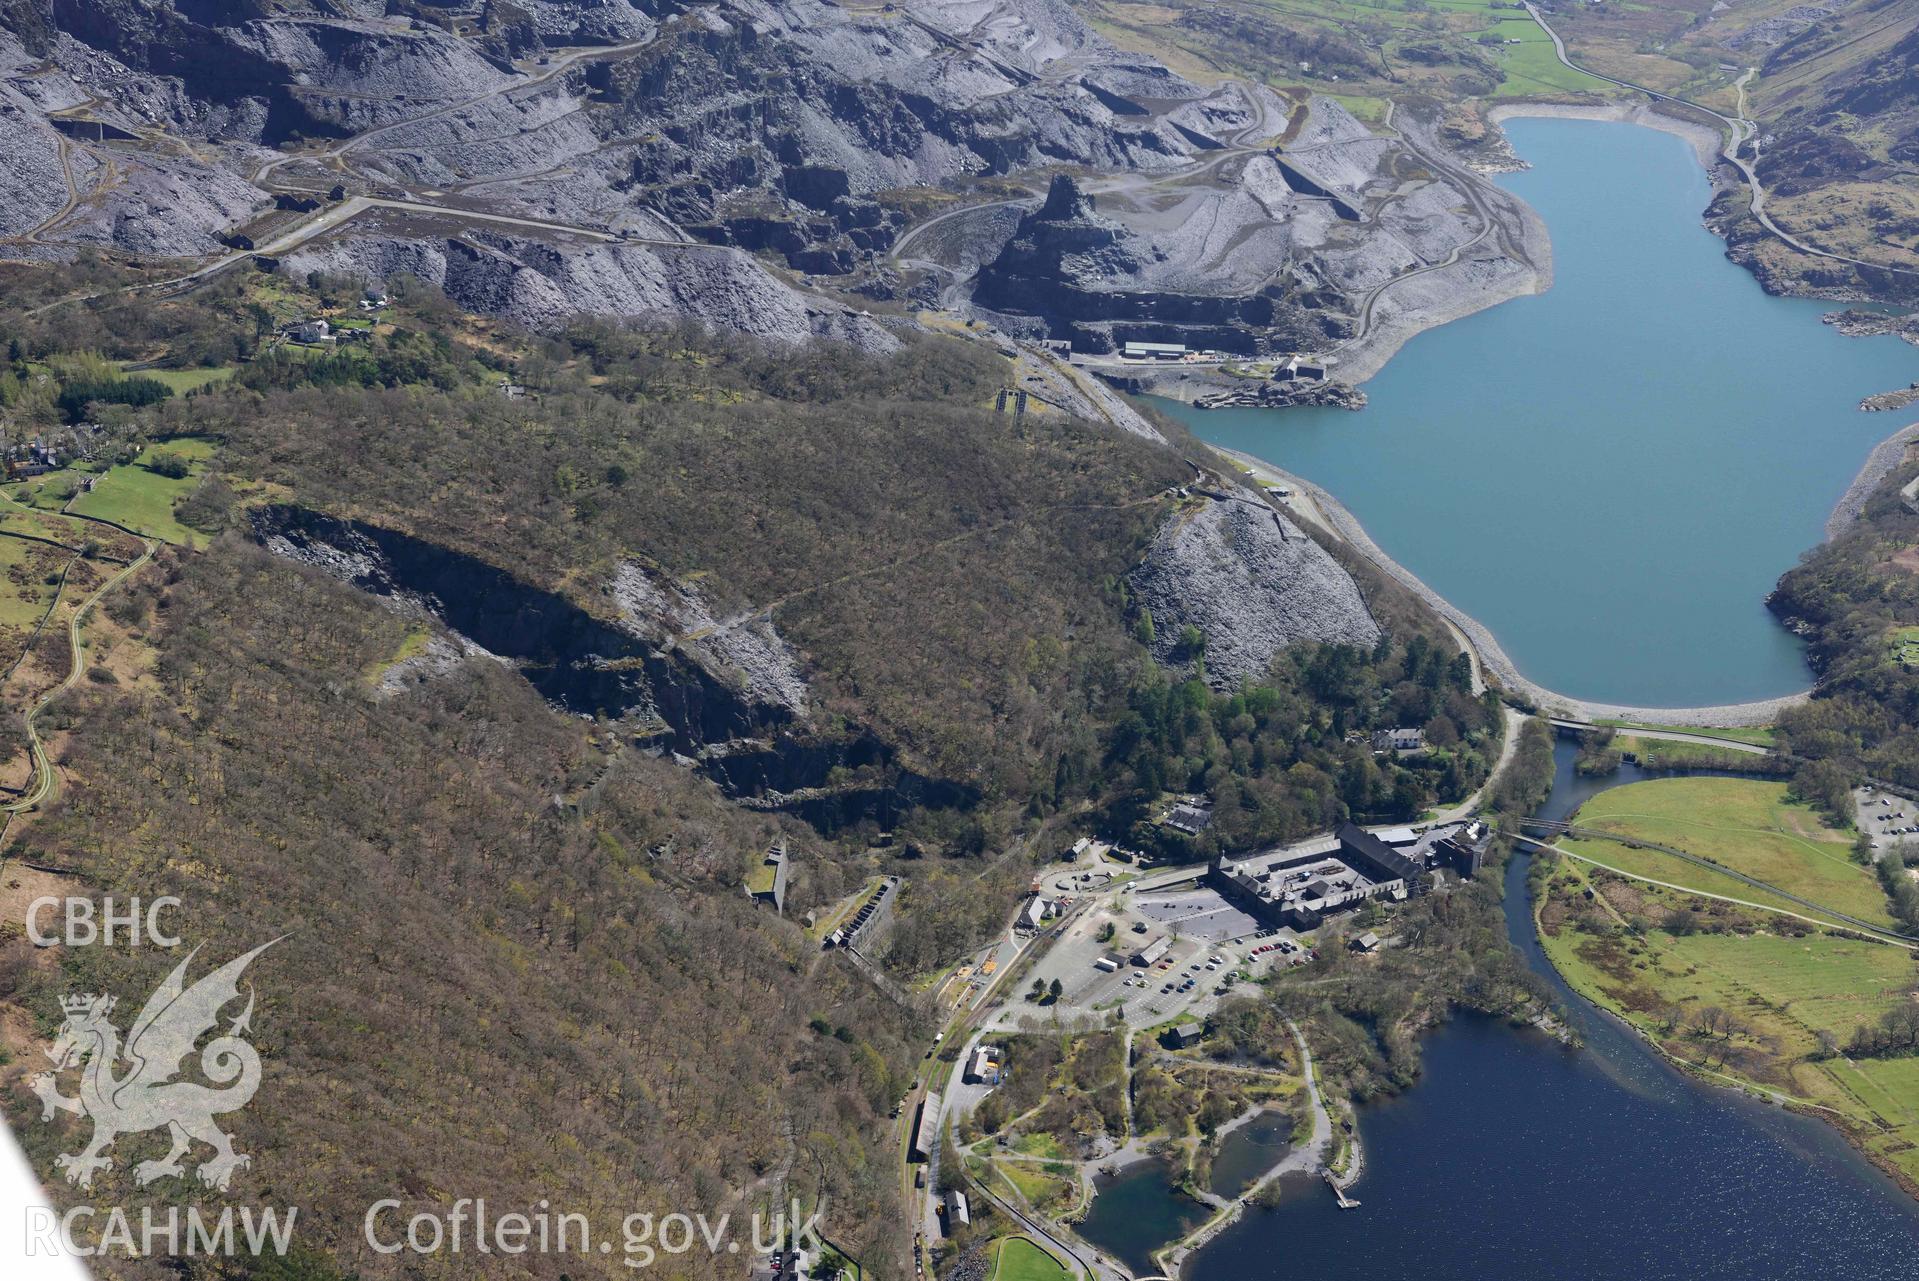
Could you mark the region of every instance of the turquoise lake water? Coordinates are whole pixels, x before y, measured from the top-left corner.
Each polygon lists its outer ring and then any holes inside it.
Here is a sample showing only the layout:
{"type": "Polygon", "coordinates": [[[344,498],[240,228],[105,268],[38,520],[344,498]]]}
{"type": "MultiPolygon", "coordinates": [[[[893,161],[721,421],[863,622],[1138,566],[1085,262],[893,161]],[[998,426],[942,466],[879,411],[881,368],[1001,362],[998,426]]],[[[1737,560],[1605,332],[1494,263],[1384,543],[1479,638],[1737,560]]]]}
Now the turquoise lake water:
{"type": "Polygon", "coordinates": [[[1776,578],[1821,538],[1825,519],[1873,447],[1914,415],[1859,413],[1859,398],[1919,380],[1919,349],[1890,338],[1846,339],[1819,321],[1839,304],[1770,298],[1699,223],[1711,188],[1681,139],[1632,124],[1521,118],[1505,125],[1516,149],[1534,168],[1500,179],[1544,217],[1556,256],[1554,287],[1415,337],[1366,387],[1369,408],[1201,411],[1165,402],[1205,440],[1256,455],[1324,485],[1353,511],[1383,549],[1494,632],[1522,672],[1551,690],[1578,698],[1652,706],[1709,705],[1773,697],[1810,683],[1799,643],[1763,607],[1776,578]]]}

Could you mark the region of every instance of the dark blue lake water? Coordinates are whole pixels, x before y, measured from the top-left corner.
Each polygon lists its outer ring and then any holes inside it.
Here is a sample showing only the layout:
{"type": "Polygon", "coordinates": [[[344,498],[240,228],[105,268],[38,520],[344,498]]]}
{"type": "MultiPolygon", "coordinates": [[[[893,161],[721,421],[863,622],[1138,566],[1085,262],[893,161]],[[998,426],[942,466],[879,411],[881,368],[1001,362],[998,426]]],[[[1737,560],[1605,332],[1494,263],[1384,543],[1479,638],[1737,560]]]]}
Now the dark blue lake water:
{"type": "Polygon", "coordinates": [[[1122,1262],[1137,1278],[1154,1274],[1152,1251],[1188,1233],[1205,1220],[1207,1211],[1197,1202],[1171,1192],[1172,1168],[1164,1161],[1150,1160],[1129,1165],[1113,1176],[1102,1176],[1096,1181],[1097,1194],[1077,1229],[1079,1234],[1122,1262]]]}
{"type": "Polygon", "coordinates": [[[1212,1163],[1208,1187],[1214,1194],[1225,1197],[1237,1196],[1286,1156],[1291,1146],[1291,1138],[1294,1127],[1292,1118],[1283,1112],[1268,1110],[1260,1113],[1225,1136],[1212,1163]]]}
{"type": "Polygon", "coordinates": [[[1703,705],[1772,697],[1809,684],[1799,645],[1763,608],[1778,575],[1821,538],[1824,520],[1873,446],[1912,416],[1858,413],[1859,398],[1919,379],[1919,349],[1890,338],[1845,339],[1818,320],[1836,304],[1769,298],[1698,221],[1711,193],[1704,174],[1681,139],[1633,125],[1523,118],[1506,124],[1518,152],[1535,167],[1500,180],[1538,209],[1550,230],[1557,274],[1552,288],[1417,336],[1365,387],[1372,404],[1361,413],[1327,409],[1199,411],[1165,402],[1205,440],[1252,453],[1324,485],[1350,507],[1386,551],[1495,632],[1521,670],[1550,689],[1579,698],[1653,706],[1703,705]]]}
{"type": "MultiPolygon", "coordinates": [[[[1570,1052],[1544,1036],[1478,1018],[1459,1018],[1425,1042],[1425,1071],[1419,1083],[1401,1098],[1360,1112],[1367,1170],[1354,1192],[1364,1206],[1344,1213],[1319,1186],[1270,1210],[1253,1210],[1188,1264],[1186,1281],[1237,1281],[1275,1275],[1333,1281],[1892,1281],[1919,1270],[1919,1206],[1862,1160],[1830,1129],[1723,1090],[1701,1087],[1670,1068],[1628,1031],[1564,987],[1538,948],[1527,903],[1524,859],[1514,859],[1507,874],[1509,936],[1530,965],[1555,985],[1587,1048],[1570,1052]]],[[[1565,817],[1588,794],[1641,777],[1632,769],[1598,782],[1574,777],[1566,744],[1547,817],[1565,817]]]]}
{"type": "MultiPolygon", "coordinates": [[[[1621,1025],[1566,988],[1545,958],[1533,933],[1523,857],[1506,868],[1508,936],[1527,964],[1552,985],[1585,1047],[1573,1051],[1540,1034],[1477,1017],[1459,1017],[1423,1042],[1425,1072],[1408,1093],[1358,1113],[1367,1169],[1353,1192],[1363,1207],[1342,1212],[1324,1185],[1302,1180],[1273,1209],[1254,1209],[1186,1263],[1183,1281],[1241,1281],[1280,1276],[1308,1281],[1908,1281],[1919,1272],[1919,1205],[1856,1154],[1828,1127],[1681,1076],[1621,1025]]],[[[1154,1249],[1191,1228],[1194,1204],[1171,1194],[1163,1167],[1133,1166],[1095,1201],[1080,1233],[1142,1273],[1154,1249]]],[[[1562,820],[1596,791],[1648,777],[1629,765],[1607,780],[1579,778],[1567,743],[1558,750],[1555,789],[1541,816],[1562,820]]]]}

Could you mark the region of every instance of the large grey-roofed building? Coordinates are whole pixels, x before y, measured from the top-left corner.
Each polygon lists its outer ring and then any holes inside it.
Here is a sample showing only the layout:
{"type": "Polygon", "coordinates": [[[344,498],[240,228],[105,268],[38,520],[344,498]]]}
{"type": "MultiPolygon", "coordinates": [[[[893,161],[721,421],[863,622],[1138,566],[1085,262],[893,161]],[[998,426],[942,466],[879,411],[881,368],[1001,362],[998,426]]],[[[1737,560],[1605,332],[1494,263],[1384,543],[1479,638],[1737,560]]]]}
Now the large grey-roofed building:
{"type": "Polygon", "coordinates": [[[1190,835],[1197,836],[1209,826],[1213,817],[1212,807],[1208,802],[1196,799],[1184,799],[1172,806],[1160,819],[1162,824],[1190,835]]]}
{"type": "Polygon", "coordinates": [[[1379,838],[1348,821],[1336,833],[1342,855],[1350,862],[1356,862],[1361,870],[1374,875],[1378,879],[1398,879],[1411,882],[1422,870],[1412,861],[1379,838]]]}
{"type": "Polygon", "coordinates": [[[942,1096],[929,1090],[923,1101],[913,1137],[912,1159],[919,1161],[928,1161],[937,1138],[943,1107],[942,1096]]]}
{"type": "Polygon", "coordinates": [[[866,902],[861,905],[850,919],[827,938],[826,947],[837,945],[857,950],[876,946],[890,930],[893,922],[893,910],[900,886],[900,877],[888,876],[866,902]]]}
{"type": "Polygon", "coordinates": [[[1328,915],[1379,897],[1397,901],[1406,898],[1422,874],[1421,866],[1354,824],[1346,823],[1335,833],[1336,848],[1307,853],[1257,855],[1235,862],[1220,861],[1214,866],[1213,881],[1225,896],[1268,923],[1300,929],[1314,928],[1328,915]]]}
{"type": "Polygon", "coordinates": [[[1176,360],[1183,358],[1188,351],[1184,344],[1157,343],[1138,341],[1129,341],[1123,344],[1122,355],[1128,359],[1176,360]]]}

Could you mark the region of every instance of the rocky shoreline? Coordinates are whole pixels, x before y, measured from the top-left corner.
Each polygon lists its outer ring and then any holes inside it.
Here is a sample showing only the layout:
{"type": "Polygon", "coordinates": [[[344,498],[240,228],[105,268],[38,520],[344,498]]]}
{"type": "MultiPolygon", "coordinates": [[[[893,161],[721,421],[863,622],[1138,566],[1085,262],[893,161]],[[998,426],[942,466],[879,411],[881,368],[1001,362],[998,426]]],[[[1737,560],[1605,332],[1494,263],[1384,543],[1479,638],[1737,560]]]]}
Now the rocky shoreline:
{"type": "Polygon", "coordinates": [[[1906,388],[1869,396],[1861,400],[1859,407],[1862,412],[1886,412],[1901,409],[1919,401],[1919,381],[1915,381],[1906,388]]]}
{"type": "MultiPolygon", "coordinates": [[[[1628,123],[1655,129],[1678,136],[1688,143],[1702,166],[1710,170],[1720,162],[1723,137],[1718,131],[1701,123],[1676,117],[1649,104],[1603,103],[1583,104],[1523,100],[1495,105],[1487,114],[1488,120],[1496,125],[1513,118],[1563,118],[1628,123]]],[[[1519,167],[1525,167],[1524,161],[1517,161],[1519,167]]]]}
{"type": "Polygon", "coordinates": [[[1305,381],[1285,382],[1263,381],[1229,391],[1203,394],[1192,402],[1197,409],[1240,408],[1277,408],[1307,406],[1339,407],[1354,411],[1362,409],[1368,401],[1365,393],[1344,383],[1327,381],[1305,381]]]}
{"type": "Polygon", "coordinates": [[[1874,448],[1830,514],[1824,528],[1825,541],[1831,541],[1844,533],[1847,527],[1859,518],[1869,497],[1877,488],[1906,458],[1909,447],[1919,441],[1919,423],[1912,423],[1896,431],[1874,448]]]}
{"type": "Polygon", "coordinates": [[[1849,308],[1825,314],[1821,321],[1848,337],[1864,337],[1888,335],[1896,336],[1909,343],[1919,346],[1919,314],[1904,314],[1869,311],[1856,308],[1849,308]]]}

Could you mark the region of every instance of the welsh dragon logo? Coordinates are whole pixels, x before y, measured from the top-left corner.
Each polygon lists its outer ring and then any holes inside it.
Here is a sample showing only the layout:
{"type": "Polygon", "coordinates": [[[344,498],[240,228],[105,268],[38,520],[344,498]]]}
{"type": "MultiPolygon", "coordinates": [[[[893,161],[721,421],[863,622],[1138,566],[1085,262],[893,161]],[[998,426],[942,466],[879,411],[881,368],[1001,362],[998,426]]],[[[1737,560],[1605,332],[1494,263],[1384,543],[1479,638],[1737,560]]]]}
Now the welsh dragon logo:
{"type": "Polygon", "coordinates": [[[117,1002],[113,996],[70,994],[61,1001],[67,1019],[47,1054],[56,1068],[28,1081],[43,1103],[43,1122],[60,1110],[93,1119],[95,1129],[83,1152],[57,1156],[56,1163],[70,1183],[89,1189],[95,1172],[113,1165],[105,1150],[121,1135],[167,1128],[173,1146],[164,1158],[140,1162],[133,1170],[138,1185],[187,1173],[182,1161],[196,1140],[212,1147],[216,1155],[197,1166],[201,1183],[225,1191],[235,1171],[251,1163],[251,1157],[234,1151],[231,1137],[214,1123],[214,1116],[238,1111],[253,1098],[262,1077],[258,1052],[242,1036],[249,1028],[255,998],[249,984],[245,1009],[200,1052],[201,1071],[215,1087],[174,1079],[202,1036],[215,1027],[221,1009],[239,996],[239,976],[276,939],[231,961],[187,987],[184,976],[199,948],[195,948],[150,996],[122,1042],[120,1030],[109,1020],[117,1002]],[[60,1094],[57,1074],[75,1066],[81,1069],[77,1098],[60,1094]]]}

